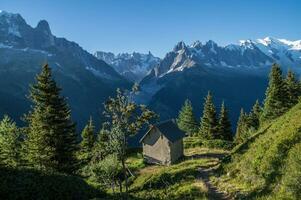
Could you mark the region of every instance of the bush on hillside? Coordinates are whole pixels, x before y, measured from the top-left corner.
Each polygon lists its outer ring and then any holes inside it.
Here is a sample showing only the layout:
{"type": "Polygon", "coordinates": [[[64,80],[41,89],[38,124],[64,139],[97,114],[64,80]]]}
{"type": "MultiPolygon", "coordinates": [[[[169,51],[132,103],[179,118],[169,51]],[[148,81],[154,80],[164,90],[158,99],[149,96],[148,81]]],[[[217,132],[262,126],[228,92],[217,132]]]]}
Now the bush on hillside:
{"type": "Polygon", "coordinates": [[[213,140],[207,140],[197,137],[188,137],[184,139],[184,147],[187,148],[202,147],[211,148],[222,149],[229,150],[233,148],[233,142],[230,141],[217,139],[213,140]]]}

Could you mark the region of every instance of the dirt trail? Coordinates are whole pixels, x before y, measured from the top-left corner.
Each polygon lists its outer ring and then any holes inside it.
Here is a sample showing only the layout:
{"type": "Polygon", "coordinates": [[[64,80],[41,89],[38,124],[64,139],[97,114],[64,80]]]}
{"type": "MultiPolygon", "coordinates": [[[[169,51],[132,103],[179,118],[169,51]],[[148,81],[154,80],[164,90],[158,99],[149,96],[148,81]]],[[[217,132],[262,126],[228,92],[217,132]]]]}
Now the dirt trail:
{"type": "MultiPolygon", "coordinates": [[[[198,169],[199,173],[199,177],[198,178],[202,180],[206,185],[208,189],[208,194],[209,200],[232,200],[232,198],[228,195],[225,193],[218,190],[218,188],[213,185],[210,180],[209,177],[215,173],[216,167],[212,167],[208,168],[200,168],[198,169]]],[[[204,154],[200,155],[194,156],[194,158],[212,158],[219,159],[219,160],[225,156],[227,154],[204,154]]]]}
{"type": "Polygon", "coordinates": [[[208,189],[208,194],[209,200],[231,200],[232,198],[226,194],[218,190],[211,182],[209,178],[210,174],[213,174],[215,169],[216,168],[212,168],[206,169],[200,168],[198,169],[199,173],[199,179],[201,179],[206,185],[208,189]]]}

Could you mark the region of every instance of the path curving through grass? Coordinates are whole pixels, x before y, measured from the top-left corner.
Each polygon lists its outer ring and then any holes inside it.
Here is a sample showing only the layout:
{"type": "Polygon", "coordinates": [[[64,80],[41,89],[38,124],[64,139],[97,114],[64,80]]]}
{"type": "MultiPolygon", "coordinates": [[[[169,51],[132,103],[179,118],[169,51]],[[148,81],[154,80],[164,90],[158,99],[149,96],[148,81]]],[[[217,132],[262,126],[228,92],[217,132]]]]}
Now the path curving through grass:
{"type": "MultiPolygon", "coordinates": [[[[219,164],[219,162],[217,162],[217,164],[208,168],[204,168],[202,167],[198,168],[198,171],[199,173],[197,178],[205,183],[205,184],[208,189],[208,199],[211,200],[232,200],[232,198],[227,194],[222,191],[221,191],[215,186],[211,182],[209,177],[215,174],[216,172],[216,170],[219,164]]],[[[209,152],[205,153],[199,154],[193,154],[195,155],[191,156],[191,159],[202,159],[200,158],[214,159],[221,160],[225,155],[226,157],[227,153],[217,152],[219,153],[213,152],[215,153],[209,152]]]]}

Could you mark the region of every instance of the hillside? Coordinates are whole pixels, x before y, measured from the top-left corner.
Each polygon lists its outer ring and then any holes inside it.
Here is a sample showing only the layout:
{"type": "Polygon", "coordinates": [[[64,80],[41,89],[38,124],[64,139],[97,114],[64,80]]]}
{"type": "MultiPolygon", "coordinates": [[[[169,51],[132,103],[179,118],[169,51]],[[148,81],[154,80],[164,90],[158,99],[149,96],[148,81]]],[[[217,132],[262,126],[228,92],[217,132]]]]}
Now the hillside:
{"type": "Polygon", "coordinates": [[[264,126],[252,137],[246,142],[234,148],[228,162],[223,165],[224,175],[220,178],[215,180],[217,185],[224,190],[240,199],[301,199],[301,192],[300,183],[301,179],[300,168],[301,159],[300,155],[301,147],[301,102],[284,115],[269,124],[264,126]]]}

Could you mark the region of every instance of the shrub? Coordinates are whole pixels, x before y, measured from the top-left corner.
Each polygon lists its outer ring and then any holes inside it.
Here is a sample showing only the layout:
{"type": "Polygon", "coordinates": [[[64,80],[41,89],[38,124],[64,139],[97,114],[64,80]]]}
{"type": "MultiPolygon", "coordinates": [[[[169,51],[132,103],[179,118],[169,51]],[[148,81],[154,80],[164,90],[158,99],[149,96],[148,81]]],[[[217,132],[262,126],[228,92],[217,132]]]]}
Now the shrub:
{"type": "Polygon", "coordinates": [[[187,148],[201,147],[212,148],[222,149],[229,150],[233,148],[233,142],[230,141],[217,139],[213,140],[208,140],[197,137],[188,137],[184,139],[184,147],[187,148]]]}
{"type": "Polygon", "coordinates": [[[199,147],[203,145],[203,142],[204,140],[198,137],[187,137],[185,138],[184,139],[184,148],[190,148],[199,147]]]}
{"type": "Polygon", "coordinates": [[[221,140],[206,140],[203,142],[203,146],[206,147],[211,148],[224,149],[229,150],[233,148],[233,143],[231,141],[221,140]]]}

